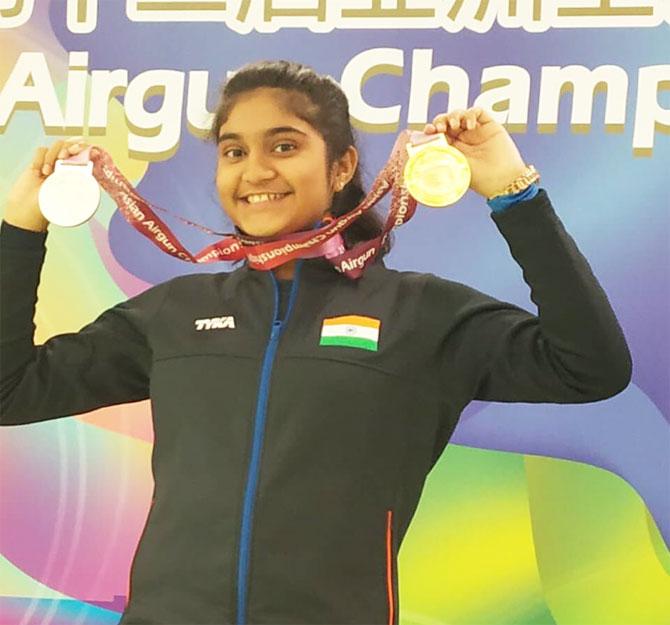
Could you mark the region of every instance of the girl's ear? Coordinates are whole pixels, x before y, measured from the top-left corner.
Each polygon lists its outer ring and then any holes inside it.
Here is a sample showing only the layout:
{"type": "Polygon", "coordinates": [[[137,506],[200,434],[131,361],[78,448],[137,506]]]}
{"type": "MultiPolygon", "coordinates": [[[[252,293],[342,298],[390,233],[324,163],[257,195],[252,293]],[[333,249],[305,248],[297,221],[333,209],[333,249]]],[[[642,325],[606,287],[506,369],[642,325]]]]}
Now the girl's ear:
{"type": "Polygon", "coordinates": [[[350,145],[345,153],[340,160],[340,174],[342,177],[342,186],[344,186],[354,177],[358,163],[358,153],[356,149],[353,145],[350,145]]]}
{"type": "Polygon", "coordinates": [[[329,187],[331,193],[336,193],[342,190],[346,182],[343,181],[343,177],[338,163],[337,162],[332,165],[329,180],[329,187]]]}
{"type": "Polygon", "coordinates": [[[342,157],[333,164],[333,169],[331,183],[331,189],[335,192],[341,191],[354,176],[358,162],[358,153],[355,147],[350,145],[342,157]]]}

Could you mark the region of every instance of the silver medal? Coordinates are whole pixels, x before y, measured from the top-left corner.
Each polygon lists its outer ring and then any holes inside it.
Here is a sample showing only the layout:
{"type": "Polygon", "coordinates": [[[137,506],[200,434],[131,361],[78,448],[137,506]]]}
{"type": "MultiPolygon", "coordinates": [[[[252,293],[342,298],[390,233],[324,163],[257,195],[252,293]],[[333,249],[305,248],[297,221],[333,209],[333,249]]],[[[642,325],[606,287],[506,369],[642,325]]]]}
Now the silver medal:
{"type": "Polygon", "coordinates": [[[38,196],[38,202],[40,210],[46,219],[51,223],[65,227],[72,227],[80,225],[89,220],[95,213],[99,205],[101,196],[100,187],[92,173],[93,165],[91,161],[81,164],[74,163],[56,159],[54,171],[42,184],[38,196]]]}

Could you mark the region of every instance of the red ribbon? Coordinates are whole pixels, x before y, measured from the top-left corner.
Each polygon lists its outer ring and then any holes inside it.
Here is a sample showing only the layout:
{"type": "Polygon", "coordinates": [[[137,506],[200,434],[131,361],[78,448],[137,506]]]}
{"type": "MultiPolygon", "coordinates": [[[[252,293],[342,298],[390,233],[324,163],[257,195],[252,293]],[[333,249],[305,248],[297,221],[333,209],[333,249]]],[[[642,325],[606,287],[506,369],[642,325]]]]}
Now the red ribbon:
{"type": "Polygon", "coordinates": [[[406,130],[398,135],[387,163],[373,182],[370,192],[355,208],[313,230],[296,232],[277,238],[258,238],[235,233],[217,233],[185,219],[178,218],[211,234],[226,234],[224,238],[206,247],[196,254],[191,254],[152,209],[166,210],[147,202],[118,169],[107,152],[98,146],[90,146],[89,157],[93,164],[93,176],[115,202],[126,221],[165,252],[184,261],[200,263],[246,259],[250,267],[260,270],[270,270],[293,259],[325,256],[337,271],[352,279],[359,278],[367,266],[377,257],[392,229],[403,224],[413,216],[417,203],[402,183],[402,176],[407,158],[406,143],[417,134],[406,130]],[[357,243],[350,250],[345,250],[341,233],[390,191],[392,192],[391,205],[382,232],[375,238],[357,243]]]}

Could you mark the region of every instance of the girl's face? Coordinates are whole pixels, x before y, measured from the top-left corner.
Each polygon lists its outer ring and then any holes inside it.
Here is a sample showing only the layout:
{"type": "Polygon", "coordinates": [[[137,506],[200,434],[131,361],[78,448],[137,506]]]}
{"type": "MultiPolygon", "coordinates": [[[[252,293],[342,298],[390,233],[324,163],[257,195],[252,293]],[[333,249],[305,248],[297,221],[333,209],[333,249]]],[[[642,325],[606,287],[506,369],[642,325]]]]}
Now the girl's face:
{"type": "Polygon", "coordinates": [[[247,234],[260,237],[280,235],[309,228],[323,217],[331,203],[333,190],[338,182],[346,183],[355,171],[354,147],[350,148],[349,157],[333,164],[332,172],[327,172],[326,145],[321,135],[309,124],[286,110],[281,97],[283,89],[263,87],[239,95],[228,117],[219,130],[217,161],[216,184],[222,206],[235,225],[247,234]]]}

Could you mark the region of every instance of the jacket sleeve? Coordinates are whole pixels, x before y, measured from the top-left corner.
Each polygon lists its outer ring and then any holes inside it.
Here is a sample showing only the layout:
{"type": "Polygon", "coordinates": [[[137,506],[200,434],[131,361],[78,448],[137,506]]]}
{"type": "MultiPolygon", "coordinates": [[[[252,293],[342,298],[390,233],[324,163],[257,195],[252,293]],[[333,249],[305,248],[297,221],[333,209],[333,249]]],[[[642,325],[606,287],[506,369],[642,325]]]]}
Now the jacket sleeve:
{"type": "Polygon", "coordinates": [[[460,380],[460,403],[463,407],[470,399],[504,402],[583,403],[601,400],[617,394],[629,384],[632,372],[632,360],[624,335],[607,298],[586,260],[554,211],[545,189],[541,188],[535,197],[489,215],[506,240],[513,257],[522,269],[524,281],[530,286],[530,296],[539,312],[535,315],[513,304],[496,299],[466,285],[429,275],[425,287],[426,309],[430,311],[438,383],[455,393],[453,380],[460,380]]]}
{"type": "Polygon", "coordinates": [[[159,284],[134,297],[107,310],[77,332],[55,335],[39,346],[33,340],[35,329],[34,318],[40,274],[46,252],[45,242],[48,233],[31,232],[11,225],[3,221],[0,230],[0,425],[14,425],[31,423],[88,412],[104,406],[138,401],[148,398],[151,361],[151,350],[147,335],[148,325],[164,299],[168,283],[159,284]]]}

